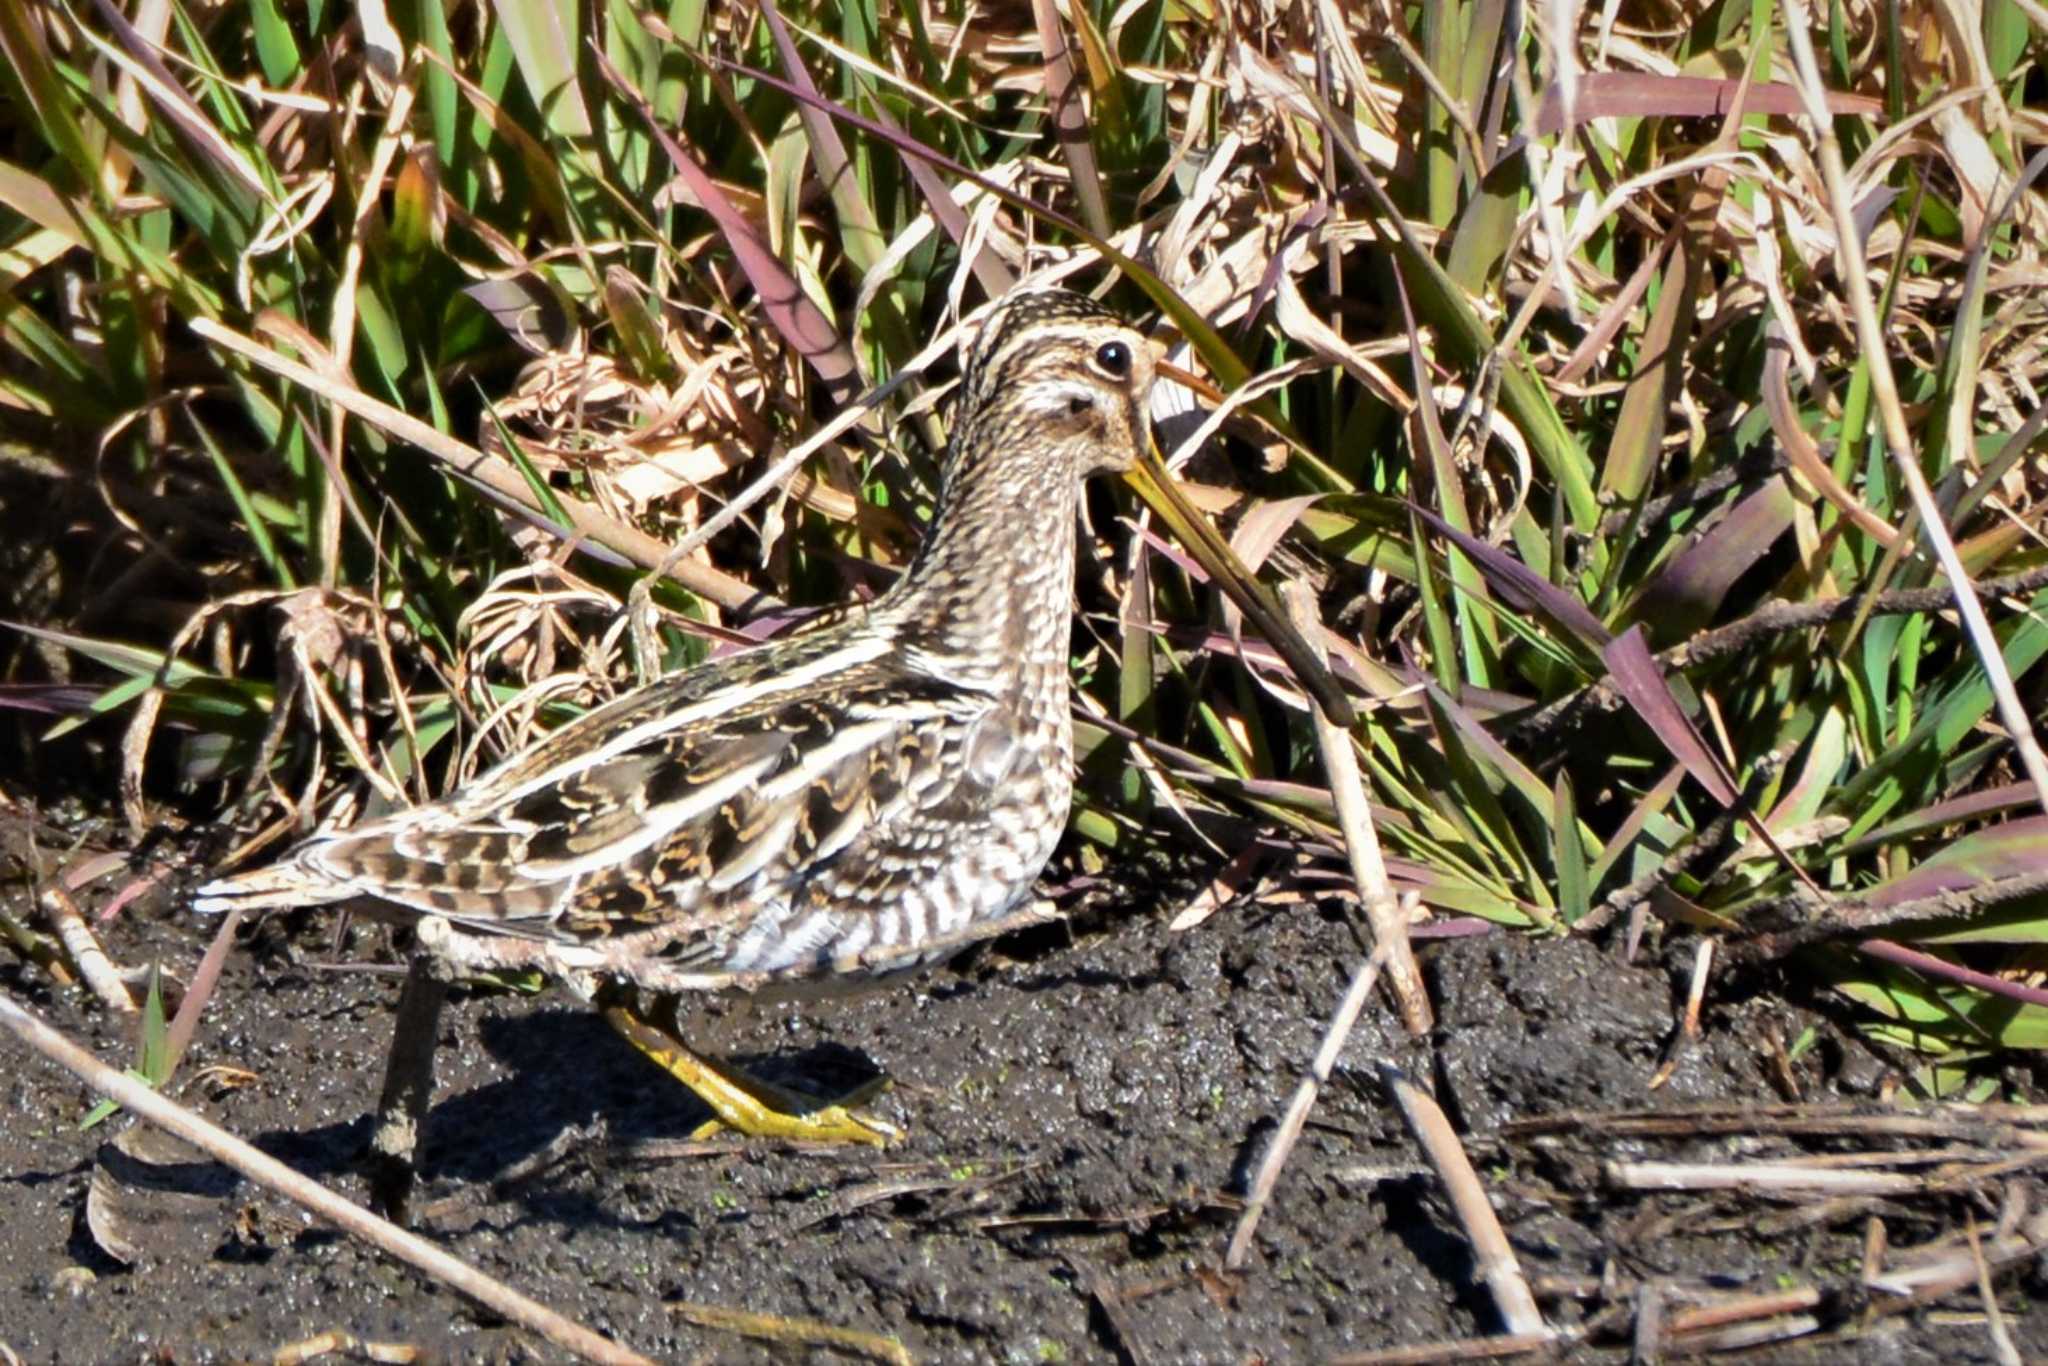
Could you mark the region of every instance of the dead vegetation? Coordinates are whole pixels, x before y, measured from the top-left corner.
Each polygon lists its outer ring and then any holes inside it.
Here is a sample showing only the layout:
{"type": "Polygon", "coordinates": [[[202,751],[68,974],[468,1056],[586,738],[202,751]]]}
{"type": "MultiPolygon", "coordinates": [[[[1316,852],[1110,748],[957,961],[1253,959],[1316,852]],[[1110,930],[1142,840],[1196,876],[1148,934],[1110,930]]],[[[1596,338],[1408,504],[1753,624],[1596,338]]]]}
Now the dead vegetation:
{"type": "MultiPolygon", "coordinates": [[[[10,870],[32,893],[1,921],[22,990],[86,981],[111,1002],[139,999],[143,977],[92,950],[124,904],[165,894],[177,854],[247,857],[317,823],[435,795],[579,707],[886,583],[930,511],[955,340],[981,302],[1021,281],[1069,283],[1157,322],[1188,382],[1161,386],[1161,446],[1242,559],[1293,585],[1361,720],[1345,734],[1365,803],[1335,791],[1297,684],[1142,507],[1101,494],[1092,505],[1074,650],[1084,777],[1068,857],[1079,875],[1169,852],[1232,853],[1197,906],[1348,895],[1411,907],[1420,933],[1594,934],[1631,957],[1674,943],[1692,967],[1680,1049],[1723,984],[1815,983],[1895,1065],[1896,1104],[2026,1100],[2048,1024],[2043,935],[2042,595],[2042,11],[2033,1],[1524,10],[1492,4],[686,5],[664,15],[504,2],[388,15],[376,8],[34,9],[0,15],[14,133],[0,173],[0,512],[9,526],[0,691],[21,776],[0,780],[10,870]],[[51,819],[63,793],[98,789],[119,806],[51,819]],[[1384,884],[1358,871],[1362,835],[1384,852],[1384,884]]],[[[1914,1301],[1981,1292],[2037,1231],[2028,1168],[1961,1168],[1948,1189],[1984,1191],[1972,1276],[1955,1227],[1927,1235],[1947,1270],[1907,1285],[1876,1256],[1859,1291],[1914,1301]]],[[[1651,1346],[1703,1350],[1748,1312],[1687,1308],[1688,1289],[1602,1285],[1651,1346]]]]}

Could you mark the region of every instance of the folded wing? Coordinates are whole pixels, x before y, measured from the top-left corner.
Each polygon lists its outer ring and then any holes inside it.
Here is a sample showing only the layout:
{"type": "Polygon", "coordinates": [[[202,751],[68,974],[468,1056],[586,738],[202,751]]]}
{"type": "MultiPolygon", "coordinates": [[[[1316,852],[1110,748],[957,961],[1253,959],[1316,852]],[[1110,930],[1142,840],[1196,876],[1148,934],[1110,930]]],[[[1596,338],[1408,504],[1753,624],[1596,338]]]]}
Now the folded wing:
{"type": "MultiPolygon", "coordinates": [[[[676,948],[687,958],[721,959],[746,930],[816,906],[825,886],[867,888],[885,881],[877,860],[909,868],[921,831],[937,811],[975,810],[1006,775],[992,696],[924,674],[906,675],[878,646],[797,640],[637,691],[570,724],[451,798],[310,841],[283,863],[202,887],[199,909],[308,905],[365,897],[487,931],[583,941],[684,921],[676,948]]],[[[834,908],[834,925],[866,909],[857,904],[834,908]]]]}

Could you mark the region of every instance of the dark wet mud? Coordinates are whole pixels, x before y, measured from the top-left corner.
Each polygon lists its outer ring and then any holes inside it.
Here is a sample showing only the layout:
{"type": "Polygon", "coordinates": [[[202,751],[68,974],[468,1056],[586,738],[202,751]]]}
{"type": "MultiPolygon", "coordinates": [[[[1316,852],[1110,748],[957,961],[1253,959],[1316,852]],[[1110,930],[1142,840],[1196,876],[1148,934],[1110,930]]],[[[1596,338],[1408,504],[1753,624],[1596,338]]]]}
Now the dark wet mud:
{"type": "MultiPolygon", "coordinates": [[[[1786,1081],[1754,1041],[1819,1025],[1828,1042],[1799,1056],[1789,1077],[1807,1100],[1868,1099],[1886,1070],[1819,1021],[1769,997],[1713,1010],[1660,1089],[1647,1087],[1671,1046],[1683,979],[1587,943],[1491,935],[1429,944],[1423,954],[1440,1019],[1434,1039],[1408,1042],[1382,1001],[1368,1009],[1283,1176],[1244,1270],[1222,1268],[1249,1177],[1359,957],[1351,930],[1332,909],[1231,907],[1186,933],[1168,931],[1169,910],[1119,911],[987,946],[963,962],[867,995],[787,1006],[708,1001],[690,1018],[693,1043],[817,1086],[886,1071],[894,1084],[871,1108],[908,1132],[898,1148],[823,1152],[689,1140],[697,1103],[561,994],[460,999],[447,1013],[416,1217],[445,1249],[647,1354],[674,1361],[829,1359],[690,1324],[677,1305],[720,1306],[885,1334],[922,1362],[1299,1361],[1500,1331],[1462,1234],[1376,1078],[1389,1062],[1436,1091],[1467,1143],[1552,1324],[1583,1324],[1631,1285],[1662,1278],[1756,1293],[1823,1280],[1863,1254],[1865,1217],[1758,1234],[1735,1201],[1711,1207],[1601,1190],[1598,1162],[1641,1141],[1499,1142],[1503,1126],[1549,1114],[1777,1101],[1786,1081]]],[[[25,1362],[266,1361],[282,1347],[333,1331],[455,1362],[555,1361],[561,1354],[251,1186],[181,1204],[145,1232],[133,1267],[100,1252],[81,1215],[98,1148],[129,1121],[77,1132],[90,1099],[76,1082],[8,1042],[0,1155],[0,1342],[25,1362]]],[[[175,1086],[183,1099],[285,1161],[355,1197],[399,978],[324,962],[385,957],[386,929],[362,925],[336,945],[331,914],[261,926],[237,952],[175,1086]]],[[[1757,1349],[1761,1360],[1992,1361],[1967,1297],[1877,1323],[1851,1343],[1757,1349]]],[[[189,973],[207,931],[169,906],[127,911],[103,928],[115,958],[189,973]]],[[[108,1059],[130,1057],[130,1027],[14,960],[0,982],[108,1059]]],[[[2009,1329],[2025,1351],[2048,1351],[2038,1270],[2002,1278],[2009,1329]]],[[[1893,1212],[1893,1239],[1926,1236],[1947,1213],[1893,1212]]],[[[1819,1308],[1824,1328],[1855,1320],[1855,1304],[1819,1308]]]]}

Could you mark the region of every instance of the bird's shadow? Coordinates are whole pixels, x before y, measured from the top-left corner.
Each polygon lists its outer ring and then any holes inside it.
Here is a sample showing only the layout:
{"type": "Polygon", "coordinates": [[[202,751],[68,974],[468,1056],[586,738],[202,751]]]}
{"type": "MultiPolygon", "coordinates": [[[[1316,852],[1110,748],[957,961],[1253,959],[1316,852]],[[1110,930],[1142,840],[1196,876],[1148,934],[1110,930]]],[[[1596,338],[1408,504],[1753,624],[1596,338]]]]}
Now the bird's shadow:
{"type": "MultiPolygon", "coordinates": [[[[435,1187],[489,1185],[520,1175],[492,1197],[519,1206],[527,1217],[583,1226],[617,1226],[618,1215],[573,1189],[574,1162],[604,1163],[605,1155],[577,1142],[546,1158],[568,1136],[583,1132],[604,1150],[626,1151],[650,1140],[687,1137],[712,1115],[703,1102],[641,1055],[603,1021],[586,1010],[542,1006],[512,1014],[489,1014],[477,1024],[482,1047],[508,1074],[497,1080],[458,1089],[439,1083],[422,1129],[417,1168],[423,1181],[435,1187]]],[[[364,1089],[362,1115],[347,1121],[309,1128],[268,1131],[255,1139],[257,1146],[306,1175],[329,1178],[355,1173],[367,1153],[377,1097],[374,1087],[364,1089]]],[[[825,1042],[809,1048],[765,1055],[738,1054],[719,1057],[768,1080],[822,1095],[837,1095],[881,1073],[867,1054],[825,1042]]],[[[447,1049],[443,1048],[436,1073],[446,1074],[447,1049]]]]}
{"type": "MultiPolygon", "coordinates": [[[[454,1033],[501,1065],[503,1076],[479,1083],[465,1081],[454,1044],[436,1050],[437,1083],[422,1129],[417,1160],[422,1186],[443,1191],[490,1187],[489,1203],[515,1207],[517,1220],[538,1219],[559,1225],[610,1227],[621,1219],[584,1190],[583,1171],[652,1141],[686,1138],[712,1115],[702,1101],[644,1057],[589,1008],[543,1000],[510,1005],[457,999],[441,1025],[474,1012],[454,1033]]],[[[1008,963],[996,971],[1019,992],[1036,996],[1076,986],[1135,988],[1156,982],[1159,970],[1119,971],[1072,959],[1072,929],[1056,925],[995,940],[1008,963]]],[[[702,1038],[712,1056],[766,1080],[823,1098],[839,1097],[884,1073],[875,1060],[862,1051],[829,1041],[765,1054],[721,1051],[702,1038]]],[[[364,1076],[360,1111],[348,1120],[314,1127],[277,1129],[257,1136],[258,1146],[309,1176],[344,1179],[362,1169],[374,1123],[379,1076],[364,1076]]],[[[987,971],[970,952],[949,968],[929,970],[922,978],[933,997],[949,1001],[983,996],[987,971]]]]}
{"type": "Polygon", "coordinates": [[[582,1009],[541,1007],[512,1014],[491,1014],[480,1021],[476,1033],[486,1053],[507,1071],[501,1079],[459,1090],[438,1089],[422,1131],[421,1173],[432,1180],[489,1181],[547,1148],[564,1129],[602,1127],[613,1142],[687,1133],[709,1117],[706,1107],[684,1088],[669,1081],[598,1017],[582,1009]]]}

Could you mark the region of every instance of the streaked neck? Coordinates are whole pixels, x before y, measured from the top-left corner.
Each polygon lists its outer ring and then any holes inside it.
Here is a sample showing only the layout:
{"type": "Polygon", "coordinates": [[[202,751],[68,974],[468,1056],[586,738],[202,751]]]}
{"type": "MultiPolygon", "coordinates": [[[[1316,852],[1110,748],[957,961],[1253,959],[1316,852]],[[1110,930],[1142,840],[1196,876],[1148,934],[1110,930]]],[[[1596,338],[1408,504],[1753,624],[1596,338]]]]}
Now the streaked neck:
{"type": "Polygon", "coordinates": [[[927,539],[906,575],[889,594],[887,611],[902,623],[907,645],[951,663],[948,670],[1000,679],[1015,674],[1021,665],[1040,666],[1056,663],[1063,678],[1071,628],[1078,484],[1066,470],[1036,474],[1013,459],[961,460],[952,475],[927,539]]]}

